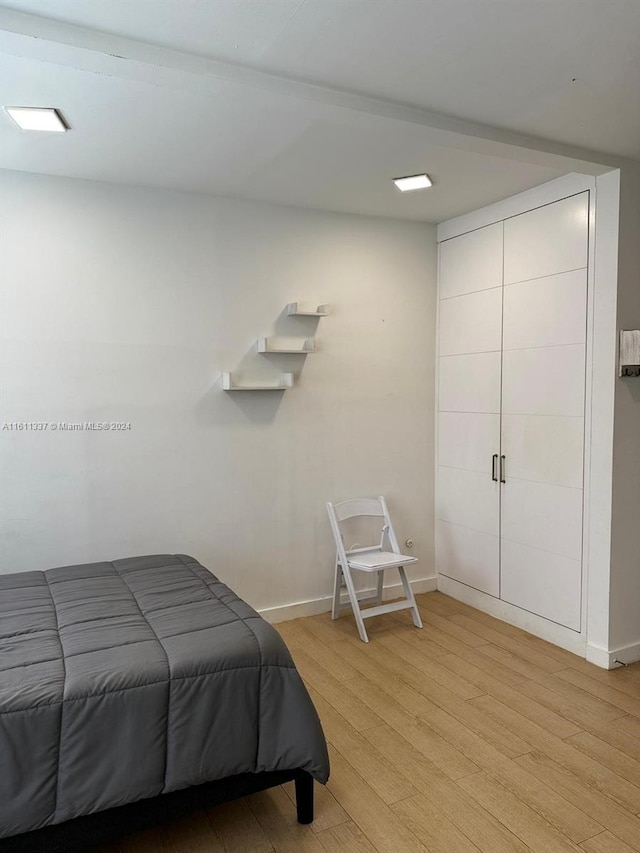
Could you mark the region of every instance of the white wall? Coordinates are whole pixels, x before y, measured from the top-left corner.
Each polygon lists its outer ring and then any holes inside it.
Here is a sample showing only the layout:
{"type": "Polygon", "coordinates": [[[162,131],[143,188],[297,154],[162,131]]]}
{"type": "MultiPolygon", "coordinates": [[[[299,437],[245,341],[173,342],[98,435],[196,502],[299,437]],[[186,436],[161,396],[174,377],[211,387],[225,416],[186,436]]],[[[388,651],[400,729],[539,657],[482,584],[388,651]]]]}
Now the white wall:
{"type": "Polygon", "coordinates": [[[1,432],[3,491],[1,526],[3,573],[154,552],[190,552],[259,609],[318,598],[330,594],[333,555],[323,502],[364,494],[387,494],[401,540],[413,536],[420,561],[413,577],[433,576],[433,456],[435,285],[435,232],[430,226],[15,173],[3,173],[2,306],[3,422],[131,421],[131,432],[1,432]],[[312,335],[315,321],[279,317],[285,304],[296,299],[331,303],[332,315],[318,323],[319,352],[306,356],[260,356],[250,350],[256,338],[276,331],[312,335]],[[295,389],[282,393],[228,394],[219,389],[219,373],[239,367],[275,376],[283,366],[300,373],[295,389]]]}
{"type": "MultiPolygon", "coordinates": [[[[640,378],[616,378],[613,463],[612,533],[609,644],[610,650],[620,650],[619,659],[624,660],[640,660],[640,378]]],[[[618,260],[618,286],[617,323],[618,329],[640,329],[640,167],[622,169],[620,181],[620,226],[618,260]]]]}
{"type": "Polygon", "coordinates": [[[589,462],[589,500],[585,510],[588,534],[586,551],[587,583],[587,659],[603,667],[610,666],[609,641],[610,611],[614,409],[615,405],[617,347],[616,333],[619,225],[620,171],[614,170],[596,178],[596,200],[592,327],[591,416],[590,446],[586,449],[589,462]]]}

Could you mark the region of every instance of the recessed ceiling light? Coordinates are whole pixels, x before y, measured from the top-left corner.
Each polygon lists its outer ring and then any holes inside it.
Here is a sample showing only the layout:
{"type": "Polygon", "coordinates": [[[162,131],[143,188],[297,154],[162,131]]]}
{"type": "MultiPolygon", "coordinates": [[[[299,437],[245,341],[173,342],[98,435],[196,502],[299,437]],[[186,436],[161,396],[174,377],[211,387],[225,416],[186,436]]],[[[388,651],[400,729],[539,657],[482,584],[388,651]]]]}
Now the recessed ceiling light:
{"type": "Polygon", "coordinates": [[[13,107],[4,107],[7,113],[21,129],[31,131],[64,132],[70,129],[57,109],[51,108],[13,107]]]}
{"type": "Polygon", "coordinates": [[[426,173],[417,175],[404,177],[394,179],[394,183],[399,190],[403,192],[414,190],[427,188],[432,186],[432,181],[426,173]]]}

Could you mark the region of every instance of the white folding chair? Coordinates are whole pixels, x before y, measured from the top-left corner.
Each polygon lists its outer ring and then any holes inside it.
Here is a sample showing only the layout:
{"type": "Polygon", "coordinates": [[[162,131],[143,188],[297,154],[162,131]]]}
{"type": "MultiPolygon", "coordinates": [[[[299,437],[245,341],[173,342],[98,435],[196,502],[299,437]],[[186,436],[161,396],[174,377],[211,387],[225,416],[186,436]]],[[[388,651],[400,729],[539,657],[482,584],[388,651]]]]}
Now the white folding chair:
{"type": "Polygon", "coordinates": [[[336,547],[336,555],[332,619],[337,619],[342,608],[352,607],[361,640],[367,644],[368,637],[363,619],[404,609],[411,609],[414,626],[423,628],[420,615],[404,567],[417,562],[417,558],[401,554],[397,539],[393,528],[384,497],[366,498],[349,500],[334,504],[327,502],[327,509],[336,547]],[[341,522],[358,517],[379,517],[383,523],[379,543],[365,547],[345,548],[341,522]],[[402,600],[382,605],[384,570],[398,568],[405,596],[402,600]],[[376,595],[358,599],[351,574],[352,570],[377,574],[376,595]],[[342,577],[347,590],[349,601],[341,602],[342,577]],[[361,605],[375,604],[362,611],[361,605]]]}

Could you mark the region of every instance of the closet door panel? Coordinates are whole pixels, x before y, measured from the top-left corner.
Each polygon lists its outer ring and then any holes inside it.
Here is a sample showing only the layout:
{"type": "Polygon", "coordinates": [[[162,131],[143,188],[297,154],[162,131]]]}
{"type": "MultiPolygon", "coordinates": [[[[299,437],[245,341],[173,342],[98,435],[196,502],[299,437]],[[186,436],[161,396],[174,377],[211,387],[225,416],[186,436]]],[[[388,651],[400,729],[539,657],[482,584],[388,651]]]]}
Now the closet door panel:
{"type": "Polygon", "coordinates": [[[507,479],[517,478],[581,489],[583,485],[584,422],[582,418],[556,417],[540,417],[528,415],[503,415],[502,453],[506,456],[507,479]]]}
{"type": "Polygon", "coordinates": [[[495,597],[499,596],[499,575],[500,543],[498,537],[446,522],[439,519],[436,524],[436,557],[439,572],[444,575],[495,597]]]}
{"type": "Polygon", "coordinates": [[[581,560],[575,560],[503,539],[501,546],[501,599],[576,631],[580,630],[581,575],[581,560]]]}
{"type": "Polygon", "coordinates": [[[582,490],[541,483],[510,479],[504,486],[504,503],[501,532],[503,539],[534,548],[544,547],[545,551],[579,561],[582,553],[582,490]]]}
{"type": "Polygon", "coordinates": [[[588,226],[588,192],[512,218],[505,222],[505,275],[503,332],[502,417],[502,453],[506,458],[501,500],[501,598],[515,605],[574,630],[580,630],[586,326],[588,226]]]}
{"type": "MultiPolygon", "coordinates": [[[[500,352],[467,355],[447,356],[440,358],[439,396],[439,406],[441,411],[487,413],[500,414],[500,396],[501,356],[500,352]]],[[[499,443],[499,436],[496,436],[496,451],[499,443]]]]}
{"type": "Polygon", "coordinates": [[[587,272],[583,269],[522,283],[508,285],[504,290],[504,339],[503,344],[505,349],[557,346],[563,344],[584,344],[586,337],[586,304],[587,272]]]}
{"type": "Polygon", "coordinates": [[[502,286],[502,239],[503,227],[501,222],[468,233],[444,242],[440,243],[440,265],[439,272],[440,300],[467,293],[502,286]]]}
{"type": "Polygon", "coordinates": [[[465,469],[491,475],[492,454],[498,452],[497,444],[500,430],[500,419],[498,414],[485,414],[470,412],[440,412],[438,430],[438,460],[440,466],[465,469]]]}
{"type": "Polygon", "coordinates": [[[440,245],[439,360],[439,440],[436,513],[436,554],[438,569],[443,574],[495,596],[499,594],[499,551],[500,497],[499,484],[492,480],[492,456],[499,454],[502,329],[502,222],[446,241],[440,245]]]}
{"type": "Polygon", "coordinates": [[[503,352],[503,382],[502,405],[504,414],[524,414],[545,416],[552,415],[557,416],[580,417],[584,416],[585,372],[585,346],[580,344],[576,345],[512,350],[503,352]]]}
{"type": "Polygon", "coordinates": [[[587,267],[588,251],[588,207],[589,193],[585,192],[505,220],[504,227],[504,285],[587,267]]]}
{"type": "Polygon", "coordinates": [[[498,536],[499,532],[499,484],[491,480],[491,477],[484,473],[440,466],[438,477],[437,517],[441,520],[498,536]]]}
{"type": "Polygon", "coordinates": [[[502,326],[502,288],[496,288],[440,301],[440,328],[439,347],[441,356],[496,351],[501,350],[502,326]]]}

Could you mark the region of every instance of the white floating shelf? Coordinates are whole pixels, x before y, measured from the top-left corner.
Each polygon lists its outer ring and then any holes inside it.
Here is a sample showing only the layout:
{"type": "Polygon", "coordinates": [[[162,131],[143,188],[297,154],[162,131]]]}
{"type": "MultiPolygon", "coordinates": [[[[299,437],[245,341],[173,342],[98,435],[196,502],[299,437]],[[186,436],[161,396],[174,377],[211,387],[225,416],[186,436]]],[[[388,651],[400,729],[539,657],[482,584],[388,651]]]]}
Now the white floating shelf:
{"type": "Polygon", "coordinates": [[[233,373],[222,373],[222,386],[224,391],[280,391],[293,387],[294,381],[294,377],[293,373],[282,373],[279,384],[236,384],[233,373]]]}
{"type": "Polygon", "coordinates": [[[257,342],[257,350],[261,353],[287,353],[300,354],[313,353],[315,350],[315,338],[279,337],[271,337],[269,338],[260,338],[257,342]]]}
{"type": "Polygon", "coordinates": [[[302,316],[323,317],[329,315],[329,305],[327,304],[317,305],[319,306],[305,305],[304,303],[295,302],[287,304],[286,309],[287,315],[302,316]]]}

